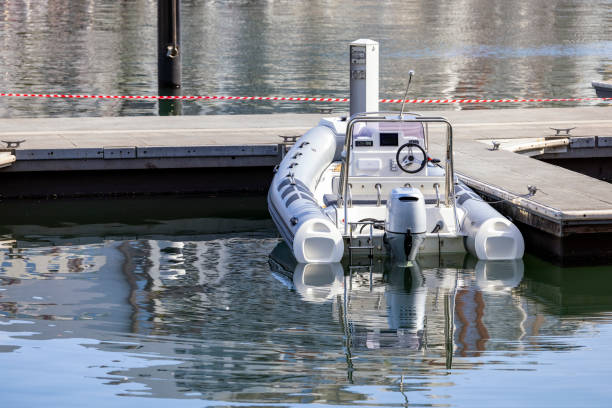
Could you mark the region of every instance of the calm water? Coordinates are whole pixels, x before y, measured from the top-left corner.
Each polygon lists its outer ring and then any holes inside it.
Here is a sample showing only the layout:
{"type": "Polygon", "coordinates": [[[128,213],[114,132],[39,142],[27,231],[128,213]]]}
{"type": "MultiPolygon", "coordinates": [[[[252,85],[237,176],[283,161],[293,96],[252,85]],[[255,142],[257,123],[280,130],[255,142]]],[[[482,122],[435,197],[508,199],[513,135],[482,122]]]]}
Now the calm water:
{"type": "MultiPolygon", "coordinates": [[[[561,269],[529,256],[517,263],[483,263],[467,258],[422,259],[408,268],[383,260],[358,268],[335,264],[328,269],[298,268],[288,262],[260,197],[234,200],[165,198],[98,201],[0,202],[0,393],[4,407],[57,406],[340,406],[609,406],[611,401],[612,267],[561,269]]],[[[401,97],[408,69],[415,69],[414,96],[423,98],[592,97],[591,80],[612,80],[612,1],[577,1],[356,1],[183,1],[184,95],[348,96],[348,42],[362,37],[381,42],[381,97],[401,97]]],[[[119,94],[156,94],[156,1],[48,1],[8,0],[0,2],[0,92],[119,94]]],[[[0,117],[157,115],[155,102],[0,99],[0,117]]],[[[184,102],[183,114],[312,112],[326,104],[184,102]]]]}
{"type": "Polygon", "coordinates": [[[547,406],[609,406],[612,393],[608,385],[612,374],[612,267],[561,269],[528,255],[522,262],[485,263],[462,257],[421,259],[409,268],[376,259],[371,267],[352,268],[339,264],[326,268],[302,268],[291,265],[266,215],[264,199],[247,197],[237,200],[188,198],[130,199],[71,203],[66,201],[1,203],[0,256],[0,387],[4,407],[63,406],[293,406],[547,406]]]}
{"type": "MultiPolygon", "coordinates": [[[[210,1],[182,0],[184,95],[285,96],[348,96],[348,43],[359,38],[371,38],[381,43],[381,97],[402,98],[408,69],[418,72],[413,84],[414,97],[436,98],[595,97],[590,81],[612,80],[612,0],[529,0],[404,1],[400,0],[372,1],[363,0],[259,1],[240,0],[210,1]]],[[[0,53],[0,92],[112,94],[157,94],[156,25],[156,0],[106,1],[97,0],[73,1],[3,0],[0,4],[0,39],[4,52],[0,53]]],[[[159,109],[155,102],[127,101],[41,100],[0,98],[0,117],[156,115],[159,109]]],[[[301,112],[312,112],[326,104],[266,102],[184,102],[183,114],[301,112]]],[[[346,104],[335,104],[337,108],[346,110],[346,104]]]]}

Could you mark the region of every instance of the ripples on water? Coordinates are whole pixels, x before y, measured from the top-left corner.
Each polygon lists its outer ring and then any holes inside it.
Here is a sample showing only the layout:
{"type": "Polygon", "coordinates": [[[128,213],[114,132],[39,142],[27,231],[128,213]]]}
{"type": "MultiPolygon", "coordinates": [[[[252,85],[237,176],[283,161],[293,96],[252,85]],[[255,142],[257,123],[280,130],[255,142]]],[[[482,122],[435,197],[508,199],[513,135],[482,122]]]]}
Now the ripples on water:
{"type": "Polygon", "coordinates": [[[610,267],[561,269],[527,255],[524,262],[494,263],[460,257],[422,258],[412,266],[393,265],[388,259],[360,260],[367,267],[351,268],[342,264],[304,267],[292,264],[265,214],[265,206],[246,199],[232,208],[250,207],[244,219],[227,218],[231,203],[220,202],[211,210],[211,200],[182,199],[172,208],[170,199],[148,201],[159,213],[150,212],[137,200],[101,201],[108,213],[100,215],[94,210],[88,219],[74,210],[84,206],[58,201],[57,209],[45,214],[37,204],[19,204],[29,216],[3,222],[0,255],[0,389],[6,406],[81,406],[86,401],[96,406],[231,406],[296,406],[315,403],[320,405],[425,406],[607,406],[609,401],[610,356],[608,347],[612,338],[612,305],[610,267]],[[210,218],[172,218],[173,208],[199,208],[210,218]],[[128,212],[131,207],[144,209],[138,214],[128,212]],[[132,222],[107,222],[122,217],[132,222]],[[207,224],[217,232],[206,233],[207,224]]]}
{"type": "MultiPolygon", "coordinates": [[[[559,269],[533,258],[503,268],[462,259],[426,260],[408,269],[377,261],[371,273],[366,269],[349,271],[347,265],[311,272],[268,260],[279,243],[270,221],[260,212],[237,220],[230,210],[195,216],[202,207],[180,205],[180,215],[160,217],[150,204],[134,204],[139,216],[124,216],[113,205],[88,204],[92,214],[110,214],[99,219],[54,213],[46,218],[31,208],[2,217],[0,238],[0,390],[5,406],[136,406],[242,406],[357,405],[390,406],[418,405],[455,406],[609,406],[611,319],[610,268],[559,269]]],[[[381,42],[381,97],[401,97],[408,69],[417,70],[413,96],[427,98],[594,97],[590,81],[612,79],[612,5],[609,0],[516,2],[481,0],[462,2],[343,1],[275,2],[183,0],[184,95],[348,96],[347,43],[366,36],[381,42]]],[[[0,2],[0,92],[114,94],[156,94],[155,1],[105,2],[8,1],[0,2]]],[[[0,98],[0,117],[157,115],[156,103],[137,101],[32,100],[0,98]]],[[[189,102],[182,107],[185,114],[308,112],[324,105],[267,102],[231,103],[189,102]]]]}
{"type": "MultiPolygon", "coordinates": [[[[363,0],[325,1],[196,1],[182,0],[183,45],[183,91],[184,95],[289,96],[348,97],[348,43],[359,38],[371,38],[381,43],[381,97],[401,98],[409,69],[418,72],[412,87],[414,97],[441,99],[452,98],[595,97],[590,81],[612,80],[612,3],[608,0],[539,0],[535,1],[475,0],[456,2],[406,1],[392,0],[381,3],[363,0]]],[[[150,0],[61,2],[8,0],[0,3],[0,36],[5,52],[0,55],[0,92],[102,94],[157,94],[156,2],[150,0]]],[[[46,100],[0,98],[0,117],[152,115],[158,112],[157,103],[144,101],[46,100]]],[[[302,112],[313,112],[324,103],[244,102],[184,102],[184,114],[302,112]]],[[[462,108],[490,108],[498,105],[469,105],[462,108]]],[[[511,104],[505,107],[535,106],[511,104]]]]}

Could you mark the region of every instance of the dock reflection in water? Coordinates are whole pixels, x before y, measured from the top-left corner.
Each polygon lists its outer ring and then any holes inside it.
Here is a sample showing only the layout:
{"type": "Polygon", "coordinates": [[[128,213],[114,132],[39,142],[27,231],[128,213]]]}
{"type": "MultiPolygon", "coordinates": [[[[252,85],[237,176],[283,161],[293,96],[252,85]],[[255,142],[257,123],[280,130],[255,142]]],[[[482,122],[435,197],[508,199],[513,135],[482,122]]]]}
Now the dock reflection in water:
{"type": "Polygon", "coordinates": [[[609,268],[559,269],[531,257],[512,263],[482,262],[467,258],[421,258],[409,265],[392,264],[388,259],[363,260],[362,265],[292,265],[285,259],[269,219],[232,219],[213,214],[211,218],[127,224],[65,224],[37,228],[37,235],[25,224],[3,226],[0,255],[0,390],[8,406],[36,406],[42,398],[49,405],[74,405],[95,397],[95,405],[167,405],[170,398],[178,406],[343,404],[483,406],[500,397],[510,405],[579,405],[581,400],[604,406],[608,399],[609,357],[607,346],[612,339],[612,300],[603,287],[610,287],[609,268]],[[188,226],[204,227],[209,222],[218,231],[199,235],[188,232],[188,226]]]}

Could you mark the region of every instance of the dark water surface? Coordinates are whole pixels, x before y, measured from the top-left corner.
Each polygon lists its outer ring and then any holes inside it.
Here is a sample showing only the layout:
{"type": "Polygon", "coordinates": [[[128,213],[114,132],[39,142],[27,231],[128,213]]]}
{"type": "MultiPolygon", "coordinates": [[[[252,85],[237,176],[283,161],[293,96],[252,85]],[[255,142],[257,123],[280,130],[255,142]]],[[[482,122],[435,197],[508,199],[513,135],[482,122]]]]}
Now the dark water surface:
{"type": "MultiPolygon", "coordinates": [[[[287,96],[348,97],[348,43],[359,38],[371,38],[381,43],[381,98],[402,98],[409,68],[416,70],[412,96],[422,98],[482,98],[595,97],[591,82],[612,80],[612,0],[562,0],[372,1],[363,0],[261,1],[239,0],[213,1],[182,0],[183,49],[183,91],[184,95],[287,96]]],[[[113,1],[41,1],[7,0],[0,2],[0,92],[147,95],[157,95],[156,0],[113,1]]],[[[157,115],[157,102],[133,101],[59,100],[0,98],[0,117],[157,115]]],[[[312,112],[326,104],[283,102],[184,102],[183,114],[302,112],[312,112]]],[[[463,108],[481,108],[486,106],[467,105],[463,108]]],[[[346,104],[335,105],[346,111],[346,104]]],[[[461,106],[444,106],[456,110],[461,106]]]]}
{"type": "Polygon", "coordinates": [[[0,203],[0,392],[3,407],[70,406],[342,406],[564,406],[610,406],[612,319],[612,267],[559,268],[528,255],[522,262],[486,263],[463,257],[421,258],[416,265],[402,266],[375,259],[371,268],[352,268],[340,264],[318,269],[291,266],[266,212],[264,198],[171,198],[0,203]]]}

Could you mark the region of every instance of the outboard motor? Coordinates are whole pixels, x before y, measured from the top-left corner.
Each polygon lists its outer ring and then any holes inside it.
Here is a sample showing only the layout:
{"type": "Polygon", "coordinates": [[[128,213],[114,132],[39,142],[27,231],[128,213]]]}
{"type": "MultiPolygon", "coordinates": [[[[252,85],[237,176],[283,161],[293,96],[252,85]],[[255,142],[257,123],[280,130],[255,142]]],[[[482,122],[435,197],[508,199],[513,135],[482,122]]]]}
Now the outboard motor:
{"type": "Polygon", "coordinates": [[[407,261],[411,261],[415,259],[419,248],[424,238],[426,231],[426,216],[425,201],[422,192],[415,188],[407,187],[393,188],[387,201],[387,213],[385,229],[386,233],[385,237],[387,243],[390,247],[392,257],[403,259],[407,261]]]}

